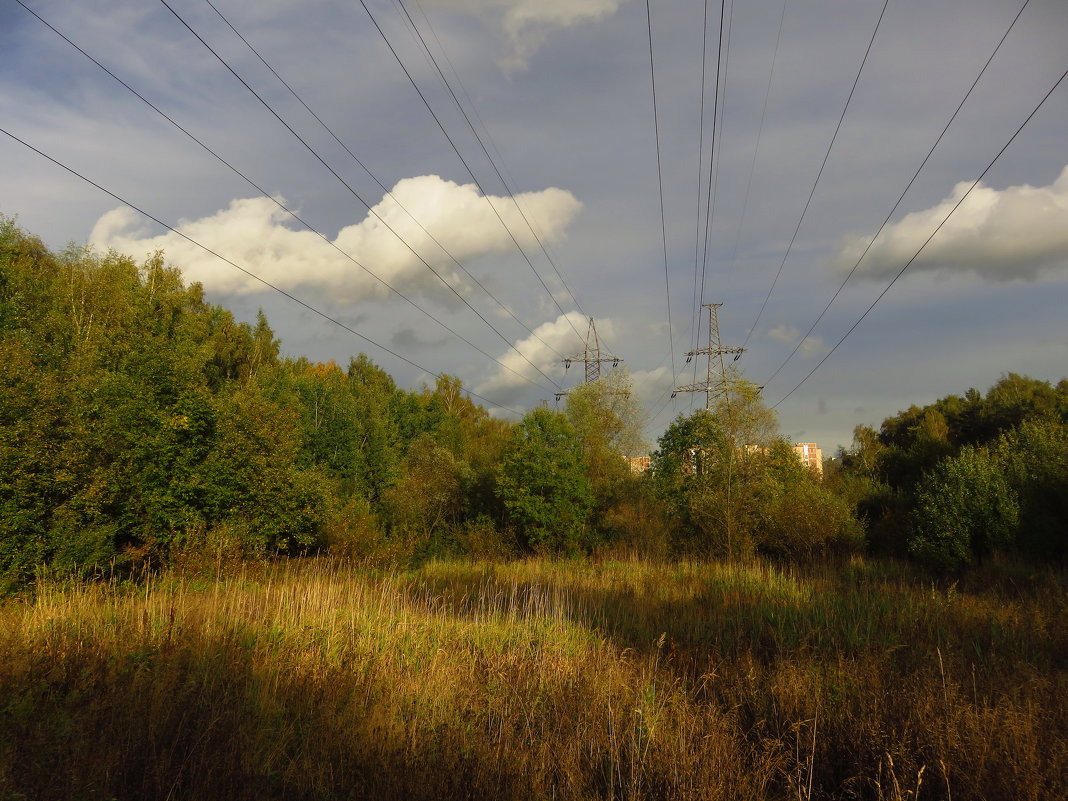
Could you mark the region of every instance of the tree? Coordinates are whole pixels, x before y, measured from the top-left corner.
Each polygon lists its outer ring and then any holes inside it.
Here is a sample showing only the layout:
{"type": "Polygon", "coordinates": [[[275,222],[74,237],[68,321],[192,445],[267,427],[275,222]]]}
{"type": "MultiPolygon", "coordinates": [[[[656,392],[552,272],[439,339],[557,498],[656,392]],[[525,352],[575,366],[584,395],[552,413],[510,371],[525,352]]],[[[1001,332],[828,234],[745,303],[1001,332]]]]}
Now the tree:
{"type": "Polygon", "coordinates": [[[909,551],[922,561],[940,568],[958,568],[989,555],[993,550],[1011,545],[1018,529],[1020,511],[1018,497],[1009,484],[996,458],[984,447],[964,449],[958,457],[943,460],[918,484],[913,536],[909,544],[909,551]]]}
{"type": "Polygon", "coordinates": [[[500,469],[498,492],[509,519],[515,524],[528,546],[533,550],[568,554],[577,550],[581,542],[593,503],[580,441],[565,415],[539,407],[527,413],[513,434],[508,453],[500,469]]]}
{"type": "Polygon", "coordinates": [[[469,468],[447,448],[439,444],[430,435],[423,435],[413,442],[403,463],[401,476],[397,483],[387,491],[385,501],[395,528],[413,538],[417,543],[426,546],[443,529],[458,524],[463,510],[465,492],[469,477],[469,468]]]}
{"type": "Polygon", "coordinates": [[[774,411],[764,404],[761,394],[761,388],[742,378],[735,372],[730,378],[727,394],[718,398],[713,409],[715,414],[722,422],[723,429],[735,448],[744,453],[751,452],[753,448],[767,448],[778,435],[778,422],[774,411]]]}
{"type": "Polygon", "coordinates": [[[1016,545],[1024,555],[1043,560],[1064,559],[1068,554],[1068,427],[1053,415],[1025,421],[1017,428],[1002,435],[992,448],[1006,479],[1019,499],[1020,522],[1016,545]]]}
{"type": "Polygon", "coordinates": [[[612,501],[631,475],[627,457],[641,454],[645,448],[642,434],[645,420],[644,413],[632,391],[632,383],[626,370],[618,367],[596,381],[583,383],[568,394],[566,409],[567,418],[575,430],[581,443],[584,458],[589,470],[589,483],[603,512],[612,501]]]}
{"type": "Polygon", "coordinates": [[[724,469],[730,450],[728,435],[720,418],[709,410],[699,410],[690,415],[677,417],[658,440],[658,448],[652,456],[651,475],[658,496],[671,512],[674,522],[673,540],[676,550],[707,552],[723,548],[726,542],[726,473],[724,469]]]}
{"type": "Polygon", "coordinates": [[[763,553],[798,559],[833,550],[854,550],[862,540],[862,530],[846,501],[829,490],[813,472],[803,465],[787,441],[779,439],[766,452],[759,455],[757,460],[764,467],[755,492],[748,493],[741,501],[753,505],[754,546],[763,553]]]}

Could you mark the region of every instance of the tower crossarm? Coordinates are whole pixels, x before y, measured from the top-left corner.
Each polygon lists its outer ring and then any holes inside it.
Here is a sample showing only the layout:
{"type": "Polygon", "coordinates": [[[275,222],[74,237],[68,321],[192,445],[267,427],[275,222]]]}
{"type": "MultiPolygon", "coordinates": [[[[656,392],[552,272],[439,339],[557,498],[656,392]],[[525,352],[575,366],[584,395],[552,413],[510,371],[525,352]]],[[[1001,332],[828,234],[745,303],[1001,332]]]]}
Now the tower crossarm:
{"type": "Polygon", "coordinates": [[[610,363],[615,367],[622,363],[622,359],[606,353],[601,348],[594,319],[590,317],[586,342],[583,351],[564,359],[565,369],[570,367],[572,362],[582,362],[585,367],[585,381],[590,382],[598,380],[601,372],[600,368],[601,364],[610,363]]]}
{"type": "Polygon", "coordinates": [[[677,392],[704,392],[706,396],[706,409],[711,407],[713,398],[727,397],[730,378],[724,364],[724,355],[734,355],[735,362],[745,351],[743,347],[725,347],[721,345],[717,311],[722,303],[708,303],[701,306],[709,311],[708,339],[707,346],[689,351],[686,355],[688,364],[695,355],[707,356],[706,381],[676,387],[672,394],[673,398],[677,392]]]}

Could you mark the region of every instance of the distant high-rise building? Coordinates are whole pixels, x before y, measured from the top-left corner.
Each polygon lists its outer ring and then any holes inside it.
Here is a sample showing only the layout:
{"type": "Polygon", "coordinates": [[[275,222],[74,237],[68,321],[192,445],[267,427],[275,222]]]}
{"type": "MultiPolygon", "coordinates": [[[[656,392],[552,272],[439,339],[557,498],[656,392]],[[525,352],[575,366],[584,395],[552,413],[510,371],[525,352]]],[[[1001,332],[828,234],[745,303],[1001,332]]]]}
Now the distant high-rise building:
{"type": "Polygon", "coordinates": [[[631,472],[640,473],[648,471],[651,465],[651,456],[638,456],[636,457],[627,457],[627,461],[629,465],[631,472]]]}
{"type": "Polygon", "coordinates": [[[822,477],[823,473],[823,463],[822,450],[818,448],[816,443],[796,443],[793,448],[805,466],[813,470],[822,477]]]}

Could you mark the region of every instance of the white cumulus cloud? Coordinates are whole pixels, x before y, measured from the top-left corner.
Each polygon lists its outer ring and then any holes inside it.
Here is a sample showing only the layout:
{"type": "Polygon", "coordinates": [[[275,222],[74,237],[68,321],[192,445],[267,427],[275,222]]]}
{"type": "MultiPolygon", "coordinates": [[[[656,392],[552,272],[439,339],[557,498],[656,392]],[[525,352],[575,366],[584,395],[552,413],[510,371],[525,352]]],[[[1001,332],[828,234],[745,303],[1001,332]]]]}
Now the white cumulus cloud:
{"type": "MultiPolygon", "coordinates": [[[[1055,181],[1047,186],[1018,185],[999,190],[979,184],[946,222],[909,269],[915,271],[971,272],[989,281],[1034,280],[1041,272],[1068,267],[1068,169],[1067,165],[1055,181]]],[[[887,226],[861,263],[856,275],[874,280],[891,278],[911,259],[939,224],[967,192],[970,182],[956,184],[951,195],[934,207],[911,213],[898,222],[887,226]]],[[[836,267],[844,271],[851,269],[871,239],[870,235],[853,235],[846,238],[840,249],[836,267]]]]}
{"type": "MultiPolygon", "coordinates": [[[[575,330],[585,336],[589,320],[576,311],[570,311],[552,321],[543,323],[533,330],[533,334],[516,342],[514,350],[510,349],[499,357],[499,361],[507,367],[501,367],[492,375],[476,387],[475,391],[502,403],[512,403],[529,389],[529,384],[521,376],[541,383],[545,381],[532,364],[548,376],[559,379],[564,377],[566,368],[560,357],[570,357],[584,349],[575,330]]],[[[597,319],[595,323],[602,338],[615,336],[611,320],[597,319]]],[[[569,372],[580,382],[584,377],[584,365],[580,362],[572,362],[569,372]]]]}
{"type": "MultiPolygon", "coordinates": [[[[313,232],[296,229],[297,223],[268,197],[237,199],[210,216],[180,223],[177,228],[187,236],[283,290],[308,292],[346,302],[385,297],[390,291],[357,265],[354,260],[402,292],[417,291],[450,303],[454,296],[411,250],[416,251],[462,294],[470,291],[467,278],[433,241],[431,235],[462,263],[490,254],[506,252],[515,247],[512,238],[501,224],[498,213],[524,248],[538,245],[511,198],[481,195],[473,184],[458,184],[433,175],[402,179],[365,219],[341,229],[331,244],[313,232]]],[[[188,281],[200,281],[207,289],[227,294],[248,294],[266,291],[266,286],[175,233],[150,234],[138,214],[125,206],[103,214],[92,230],[89,243],[101,249],[111,248],[138,258],[162,249],[168,261],[180,267],[188,281]]],[[[554,187],[515,196],[529,218],[537,221],[542,240],[559,240],[582,206],[571,193],[554,187]]]]}

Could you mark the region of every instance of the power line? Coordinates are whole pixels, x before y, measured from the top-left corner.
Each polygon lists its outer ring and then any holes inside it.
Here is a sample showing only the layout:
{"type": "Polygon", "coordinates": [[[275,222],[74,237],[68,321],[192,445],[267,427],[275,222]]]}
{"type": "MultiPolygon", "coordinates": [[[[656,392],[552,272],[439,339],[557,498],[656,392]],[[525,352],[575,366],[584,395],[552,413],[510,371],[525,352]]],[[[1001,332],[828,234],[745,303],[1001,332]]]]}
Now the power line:
{"type": "MultiPolygon", "coordinates": [[[[354,329],[303,300],[232,261],[193,238],[140,208],[129,201],[35,147],[4,128],[0,127],[0,132],[59,167],[152,221],[233,267],[254,280],[275,291],[297,304],[381,350],[419,370],[436,378],[442,378],[442,376],[360,333],[354,329]]],[[[520,416],[518,411],[502,405],[468,389],[468,394],[493,406],[520,416]]]]}
{"type": "Polygon", "coordinates": [[[710,232],[714,222],[714,214],[718,191],[719,164],[722,156],[722,144],[730,53],[730,43],[733,25],[733,0],[732,1],[727,15],[726,32],[726,46],[724,50],[722,32],[723,21],[721,16],[720,48],[722,63],[722,72],[717,67],[717,110],[714,116],[713,143],[710,153],[708,196],[707,200],[702,259],[701,293],[700,300],[703,304],[709,249],[710,232]],[[720,103],[718,98],[721,72],[722,80],[723,102],[720,103]],[[716,135],[720,140],[720,146],[717,151],[714,143],[716,135]],[[718,123],[714,117],[718,116],[718,123]]]}
{"type": "Polygon", "coordinates": [[[671,360],[672,379],[674,384],[676,376],[674,346],[674,331],[672,319],[670,299],[670,285],[669,278],[663,184],[656,93],[655,75],[650,0],[646,0],[649,57],[656,150],[656,158],[659,190],[664,272],[669,344],[671,360]]]}
{"type": "Polygon", "coordinates": [[[430,239],[469,279],[525,330],[558,356],[561,355],[517,317],[511,309],[501,301],[470,272],[393,194],[391,190],[352,151],[335,133],[327,124],[303,99],[232,23],[210,0],[205,0],[218,16],[258,59],[278,80],[333,139],[368,175],[383,191],[430,239]]]}
{"type": "MultiPolygon", "coordinates": [[[[697,180],[696,222],[693,295],[693,312],[691,316],[691,347],[696,345],[698,317],[698,279],[700,260],[701,222],[701,202],[703,185],[705,100],[706,92],[707,63],[708,13],[708,0],[704,0],[702,22],[702,53],[699,116],[699,135],[697,161],[698,165],[697,180]]],[[[719,65],[717,60],[717,94],[718,92],[718,69],[719,65]]],[[[714,132],[715,113],[713,119],[713,138],[714,132]]]]}
{"type": "MultiPolygon", "coordinates": [[[[247,176],[128,84],[113,72],[27,6],[20,0],[16,0],[23,8],[149,107],[266,198],[270,200],[284,212],[317,236],[339,253],[414,308],[435,322],[445,330],[478,352],[539,389],[546,389],[517,372],[473,343],[383,279],[352,256],[276,198],[272,196],[247,176]]],[[[556,382],[543,374],[558,389],[556,382]]]]}
{"type": "Polygon", "coordinates": [[[718,320],[718,309],[723,303],[706,303],[701,306],[709,310],[708,343],[707,347],[694,349],[687,354],[688,360],[697,355],[705,355],[707,359],[706,380],[688,385],[676,387],[674,391],[691,393],[704,392],[706,396],[706,410],[712,409],[714,399],[721,398],[727,402],[729,411],[729,380],[724,360],[725,355],[733,355],[736,362],[745,349],[740,347],[723,347],[721,343],[718,320]]]}
{"type": "MultiPolygon", "coordinates": [[[[717,132],[722,140],[722,122],[724,115],[720,110],[719,95],[722,75],[724,105],[726,100],[726,81],[729,64],[730,40],[733,17],[733,0],[732,0],[727,25],[726,61],[724,57],[724,17],[725,3],[721,0],[718,46],[715,102],[714,107],[712,137],[709,156],[709,178],[705,210],[705,221],[701,262],[701,276],[699,297],[695,298],[695,303],[703,304],[707,271],[710,232],[714,219],[714,209],[718,184],[718,173],[719,157],[722,151],[722,141],[718,152],[715,146],[717,132]]],[[[694,382],[697,382],[697,366],[695,362],[694,371],[694,382]]],[[[696,329],[692,347],[696,349],[696,329]]],[[[691,395],[691,412],[693,405],[693,399],[691,395]]]]}
{"type": "MultiPolygon", "coordinates": [[[[499,168],[514,187],[518,182],[508,168],[504,155],[496,143],[488,126],[481,116],[456,67],[451,59],[432,22],[419,0],[415,0],[416,5],[425,24],[432,36],[436,44],[471,111],[482,130],[482,134],[485,138],[479,141],[488,141],[490,147],[496,155],[496,160],[490,159],[492,165],[499,168]]],[[[582,312],[582,308],[577,298],[567,285],[558,269],[557,274],[562,284],[568,291],[577,308],[582,312]]],[[[546,244],[539,238],[539,244],[546,253],[548,259],[556,270],[556,265],[546,244]]],[[[453,92],[448,81],[442,74],[442,82],[447,91],[453,92]]],[[[418,28],[413,19],[410,27],[418,34],[418,28]]],[[[423,40],[423,46],[429,56],[429,49],[423,40]]],[[[434,62],[433,66],[441,73],[440,67],[434,62]]],[[[513,200],[519,206],[518,199],[514,198],[513,191],[513,200]]],[[[550,347],[557,355],[562,357],[560,353],[550,347]]],[[[401,0],[394,0],[399,6],[401,0]]],[[[507,185],[502,179],[502,183],[507,189],[507,185]]],[[[433,59],[429,57],[428,63],[433,59]]]]}
{"type": "Polygon", "coordinates": [[[461,162],[506,231],[551,300],[570,325],[576,336],[582,341],[582,336],[545,282],[493,203],[491,202],[477,177],[428,101],[364,0],[359,1],[386,45],[401,68],[461,162]]]}
{"type": "Polygon", "coordinates": [[[884,0],[883,6],[850,91],[820,167],[788,246],[771,285],[753,322],[743,342],[743,346],[748,343],[764,311],[782,272],[796,239],[830,155],[871,50],[887,8],[889,0],[884,0]]]}
{"type": "Polygon", "coordinates": [[[816,372],[860,324],[903,274],[915,261],[943,226],[963,203],[1017,137],[1068,75],[1068,70],[1066,70],[986,167],[910,259],[904,265],[890,282],[880,293],[868,308],[846,332],[823,358],[787,393],[770,408],[776,408],[787,399],[816,372]]]}
{"type": "Polygon", "coordinates": [[[419,29],[402,0],[396,0],[426,53],[472,133],[499,179],[507,194],[559,279],[561,284],[568,293],[578,310],[585,316],[585,312],[575,295],[567,283],[549,252],[516,198],[514,190],[510,186],[464,108],[419,29]]]}
{"type": "Polygon", "coordinates": [[[842,291],[882,232],[927,163],[977,85],[1030,1],[1025,1],[976,77],[919,166],[878,229],[827,304],[787,357],[763,384],[767,385],[777,376],[798,351],[804,342],[821,320],[842,291]]]}
{"type": "MultiPolygon", "coordinates": [[[[432,273],[460,300],[504,341],[511,348],[555,386],[556,382],[529,361],[511,342],[479,312],[414,249],[386,220],[381,217],[367,201],[363,199],[339,173],[334,170],[306,140],[274,110],[272,106],[224,60],[171,6],[166,0],[159,0],[193,36],[205,46],[212,54],[313,156],[388,230],[432,273]]],[[[466,340],[454,331],[448,329],[484,355],[503,365],[500,361],[466,340]]],[[[417,308],[413,301],[408,301],[417,308]]]]}
{"type": "Polygon", "coordinates": [[[787,5],[787,0],[783,0],[778,29],[769,75],[764,97],[762,111],[745,191],[742,208],[731,256],[730,269],[732,271],[736,263],[739,244],[749,205],[751,189],[761,145],[763,131],[769,99],[779,52],[787,5]]]}

